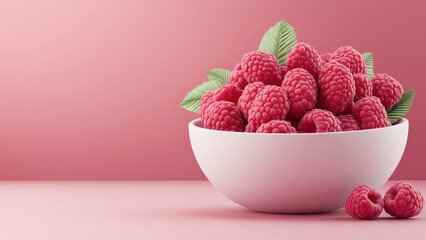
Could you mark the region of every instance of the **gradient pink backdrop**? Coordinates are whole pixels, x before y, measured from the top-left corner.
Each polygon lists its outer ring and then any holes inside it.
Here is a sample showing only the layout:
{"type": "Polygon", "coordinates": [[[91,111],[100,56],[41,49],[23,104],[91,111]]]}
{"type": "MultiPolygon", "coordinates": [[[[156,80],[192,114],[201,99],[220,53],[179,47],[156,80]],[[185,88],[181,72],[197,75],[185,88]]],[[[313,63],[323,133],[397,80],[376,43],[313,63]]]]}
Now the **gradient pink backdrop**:
{"type": "Polygon", "coordinates": [[[299,40],[309,42],[323,54],[343,45],[351,45],[362,52],[374,51],[374,72],[386,72],[400,80],[406,90],[416,88],[415,103],[409,115],[410,125],[409,141],[403,158],[393,179],[426,179],[426,168],[424,138],[426,134],[424,105],[426,101],[425,59],[426,55],[426,26],[425,2],[420,0],[407,2],[395,1],[230,1],[224,0],[206,1],[172,0],[150,1],[56,1],[16,1],[0,1],[0,179],[205,179],[191,152],[187,131],[187,123],[198,116],[177,107],[187,92],[206,79],[205,71],[215,67],[232,69],[244,53],[256,49],[263,34],[268,28],[283,18],[295,27],[299,40]]]}

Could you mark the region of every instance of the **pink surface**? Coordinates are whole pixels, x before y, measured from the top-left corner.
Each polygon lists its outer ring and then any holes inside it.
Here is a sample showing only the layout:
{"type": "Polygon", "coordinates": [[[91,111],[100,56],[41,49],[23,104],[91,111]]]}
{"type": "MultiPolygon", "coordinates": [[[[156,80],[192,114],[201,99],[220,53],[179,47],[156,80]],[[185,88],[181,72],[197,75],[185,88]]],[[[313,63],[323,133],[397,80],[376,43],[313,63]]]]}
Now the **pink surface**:
{"type": "Polygon", "coordinates": [[[410,135],[406,152],[393,178],[426,179],[426,162],[423,157],[426,113],[423,106],[426,102],[424,64],[426,32],[422,30],[426,21],[425,1],[336,1],[227,1],[223,0],[207,1],[184,0],[136,1],[91,0],[87,1],[43,0],[0,1],[0,179],[203,179],[204,177],[196,163],[189,144],[186,124],[197,116],[177,107],[188,91],[206,79],[205,70],[217,67],[232,69],[245,53],[256,49],[263,33],[283,17],[296,28],[299,40],[309,42],[322,53],[330,52],[340,46],[349,44],[362,52],[374,51],[375,72],[386,72],[400,80],[406,90],[416,87],[416,98],[412,111],[408,116],[410,123],[410,135]]]}
{"type": "MultiPolygon", "coordinates": [[[[418,239],[426,234],[426,211],[411,219],[395,219],[383,212],[377,220],[357,220],[352,218],[342,209],[326,214],[301,215],[266,214],[249,211],[231,202],[221,195],[207,181],[196,181],[128,182],[124,181],[108,182],[4,182],[0,183],[0,196],[8,196],[0,198],[1,225],[0,238],[10,240],[29,239],[33,240],[58,239],[64,240],[123,239],[129,240],[138,239],[292,239],[418,239]]],[[[426,181],[412,181],[412,183],[426,193],[426,181]]],[[[390,184],[388,184],[379,191],[383,195],[390,184]]]]}

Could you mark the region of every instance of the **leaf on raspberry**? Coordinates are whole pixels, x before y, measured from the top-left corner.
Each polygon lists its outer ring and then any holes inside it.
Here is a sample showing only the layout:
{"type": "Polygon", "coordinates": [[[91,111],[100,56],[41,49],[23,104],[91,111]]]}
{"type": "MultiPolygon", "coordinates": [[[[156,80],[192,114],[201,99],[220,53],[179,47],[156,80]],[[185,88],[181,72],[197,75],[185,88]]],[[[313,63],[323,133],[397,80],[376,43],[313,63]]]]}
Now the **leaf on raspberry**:
{"type": "Polygon", "coordinates": [[[228,70],[222,69],[212,69],[208,71],[207,70],[207,75],[209,80],[212,81],[218,81],[224,84],[228,81],[230,73],[232,73],[228,70]]]}
{"type": "Polygon", "coordinates": [[[404,92],[400,100],[397,104],[390,108],[386,110],[389,121],[393,124],[400,120],[400,119],[408,113],[413,102],[414,98],[414,89],[404,92]]]}
{"type": "Polygon", "coordinates": [[[373,71],[373,57],[371,52],[366,53],[362,54],[362,55],[366,62],[367,66],[367,73],[370,78],[373,78],[375,75],[373,71]]]}
{"type": "Polygon", "coordinates": [[[259,46],[260,51],[268,52],[276,56],[280,65],[285,66],[287,55],[292,49],[292,48],[297,42],[296,38],[296,34],[293,27],[285,21],[282,20],[269,29],[264,35],[259,46]]]}
{"type": "Polygon", "coordinates": [[[205,82],[202,84],[198,86],[188,93],[182,102],[179,106],[189,111],[196,112],[194,113],[199,113],[201,99],[204,94],[209,91],[213,91],[219,88],[223,85],[225,84],[220,81],[212,80],[211,81],[205,82]]]}

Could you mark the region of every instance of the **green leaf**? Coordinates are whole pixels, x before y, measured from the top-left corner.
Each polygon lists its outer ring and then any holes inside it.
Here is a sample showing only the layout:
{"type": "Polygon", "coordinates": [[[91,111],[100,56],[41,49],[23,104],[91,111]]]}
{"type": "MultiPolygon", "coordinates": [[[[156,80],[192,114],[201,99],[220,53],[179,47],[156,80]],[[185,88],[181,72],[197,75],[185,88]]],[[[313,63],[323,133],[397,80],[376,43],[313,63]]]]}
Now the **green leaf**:
{"type": "Polygon", "coordinates": [[[218,81],[224,84],[228,81],[229,76],[231,72],[229,70],[221,69],[212,69],[208,71],[207,70],[207,75],[209,80],[212,81],[218,81]]]}
{"type": "Polygon", "coordinates": [[[209,91],[213,91],[221,87],[224,84],[221,82],[216,80],[212,80],[212,81],[205,82],[202,84],[198,86],[188,93],[182,102],[179,106],[189,111],[196,112],[194,113],[199,113],[200,104],[202,96],[207,92],[209,91]]]}
{"type": "Polygon", "coordinates": [[[259,46],[259,50],[263,51],[268,52],[276,56],[280,65],[284,67],[287,58],[287,54],[291,51],[292,47],[297,43],[296,34],[293,27],[283,20],[282,20],[269,29],[264,35],[259,46]]]}
{"type": "Polygon", "coordinates": [[[367,64],[367,73],[370,78],[373,78],[374,77],[373,66],[373,57],[371,52],[366,53],[362,54],[362,55],[365,60],[367,64]]]}
{"type": "Polygon", "coordinates": [[[392,124],[395,123],[408,113],[413,102],[414,98],[414,89],[404,92],[399,102],[391,108],[390,108],[386,110],[388,119],[392,124]]]}

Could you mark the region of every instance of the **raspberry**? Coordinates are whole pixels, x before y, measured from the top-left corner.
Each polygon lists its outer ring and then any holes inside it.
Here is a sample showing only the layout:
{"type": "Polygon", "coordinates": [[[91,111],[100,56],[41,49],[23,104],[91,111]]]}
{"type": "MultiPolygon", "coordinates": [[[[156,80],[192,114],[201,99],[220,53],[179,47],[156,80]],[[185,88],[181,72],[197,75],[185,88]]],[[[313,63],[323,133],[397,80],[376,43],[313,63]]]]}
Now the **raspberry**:
{"type": "Polygon", "coordinates": [[[264,123],[258,128],[256,132],[259,133],[295,133],[297,132],[295,128],[293,127],[292,126],[290,122],[283,120],[273,120],[266,123],[264,123]]]}
{"type": "Polygon", "coordinates": [[[248,83],[261,82],[267,85],[281,85],[281,78],[278,61],[275,56],[269,53],[261,51],[254,51],[244,55],[242,61],[242,69],[244,73],[244,76],[248,83]]]}
{"type": "Polygon", "coordinates": [[[340,121],[330,112],[326,110],[318,109],[314,109],[311,111],[306,113],[300,121],[298,125],[298,131],[303,133],[324,132],[336,132],[341,131],[340,121]]]}
{"type": "Polygon", "coordinates": [[[282,79],[284,79],[285,76],[290,69],[289,67],[285,66],[279,66],[280,74],[282,79]]]}
{"type": "Polygon", "coordinates": [[[290,108],[290,104],[286,94],[282,88],[277,86],[265,86],[263,90],[258,94],[252,104],[252,106],[249,111],[248,124],[246,130],[251,131],[255,131],[261,124],[266,123],[272,120],[281,120],[285,119],[290,108]]]}
{"type": "Polygon", "coordinates": [[[287,94],[288,98],[290,102],[290,110],[288,114],[288,119],[300,119],[306,112],[311,110],[315,107],[317,100],[317,89],[316,82],[314,78],[307,70],[300,68],[296,68],[288,72],[283,81],[282,87],[287,94]]]}
{"type": "Polygon", "coordinates": [[[359,124],[361,129],[368,129],[386,127],[391,125],[390,121],[388,120],[387,115],[385,108],[381,103],[379,98],[373,96],[371,97],[362,98],[362,99],[355,103],[353,110],[353,115],[357,120],[359,124]]]}
{"type": "Polygon", "coordinates": [[[355,218],[362,219],[372,219],[378,217],[381,213],[383,209],[384,203],[380,193],[372,187],[367,185],[360,185],[354,189],[346,200],[345,205],[345,209],[346,213],[355,218]]]}
{"type": "Polygon", "coordinates": [[[213,100],[216,101],[228,101],[237,104],[239,99],[242,94],[243,91],[233,84],[226,84],[214,91],[213,96],[213,100]]]}
{"type": "Polygon", "coordinates": [[[243,124],[243,120],[240,112],[235,104],[231,102],[225,101],[212,102],[209,107],[205,110],[203,122],[205,127],[209,129],[219,130],[226,131],[231,131],[242,132],[244,127],[243,124]]]}
{"type": "Polygon", "coordinates": [[[355,92],[355,84],[352,75],[348,69],[344,66],[340,64],[335,61],[331,61],[322,67],[320,72],[318,81],[319,99],[319,106],[324,109],[332,112],[337,115],[342,113],[348,105],[354,100],[355,92]]]}
{"type": "Polygon", "coordinates": [[[419,215],[423,208],[425,204],[425,200],[422,196],[420,191],[409,183],[399,182],[390,188],[386,193],[384,199],[384,207],[386,212],[395,217],[400,218],[406,218],[413,217],[419,215]]]}
{"type": "Polygon", "coordinates": [[[373,88],[373,84],[371,79],[370,78],[367,74],[357,73],[358,74],[353,74],[353,78],[355,83],[356,91],[355,95],[354,100],[357,101],[362,98],[372,96],[373,88]]]}
{"type": "Polygon", "coordinates": [[[302,68],[306,70],[315,77],[317,76],[321,63],[321,59],[317,51],[313,47],[306,43],[301,42],[294,45],[291,51],[287,56],[286,65],[291,69],[298,68],[302,68]]]}
{"type": "Polygon", "coordinates": [[[254,100],[258,94],[262,91],[265,86],[262,82],[256,82],[254,83],[248,84],[244,90],[238,102],[238,106],[241,111],[242,112],[245,119],[248,119],[248,114],[254,100]]]}
{"type": "Polygon", "coordinates": [[[213,91],[208,91],[203,95],[201,99],[200,106],[199,114],[202,120],[203,120],[205,110],[206,110],[211,103],[213,103],[213,91]]]}
{"type": "Polygon", "coordinates": [[[320,57],[322,64],[323,65],[329,62],[332,56],[332,53],[327,53],[320,55],[320,57]]]}
{"type": "Polygon", "coordinates": [[[355,118],[351,115],[347,114],[349,115],[342,115],[338,116],[339,121],[340,119],[342,131],[349,131],[360,130],[359,125],[355,118]]]}
{"type": "Polygon", "coordinates": [[[386,107],[384,108],[390,108],[399,102],[401,98],[403,91],[403,89],[400,83],[396,80],[390,76],[386,74],[376,74],[374,78],[372,79],[373,85],[373,95],[379,98],[384,106],[386,107]]]}
{"type": "Polygon", "coordinates": [[[243,89],[244,89],[247,84],[248,84],[245,78],[244,79],[244,74],[242,70],[235,70],[231,72],[229,78],[227,82],[229,84],[233,84],[237,86],[238,88],[243,89]]]}
{"type": "Polygon", "coordinates": [[[362,55],[357,51],[351,47],[349,46],[344,46],[346,47],[341,47],[336,50],[333,54],[330,60],[335,60],[347,67],[352,72],[350,73],[354,74],[360,73],[367,74],[367,69],[366,62],[362,55]]]}

